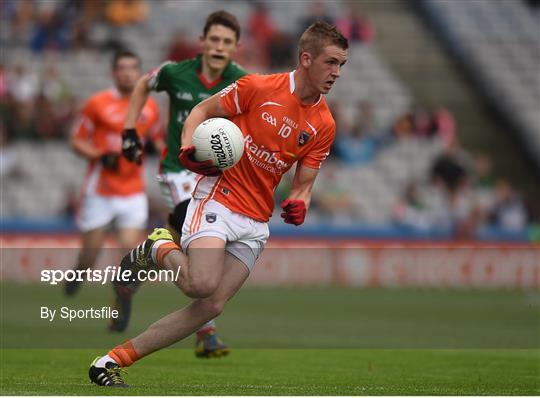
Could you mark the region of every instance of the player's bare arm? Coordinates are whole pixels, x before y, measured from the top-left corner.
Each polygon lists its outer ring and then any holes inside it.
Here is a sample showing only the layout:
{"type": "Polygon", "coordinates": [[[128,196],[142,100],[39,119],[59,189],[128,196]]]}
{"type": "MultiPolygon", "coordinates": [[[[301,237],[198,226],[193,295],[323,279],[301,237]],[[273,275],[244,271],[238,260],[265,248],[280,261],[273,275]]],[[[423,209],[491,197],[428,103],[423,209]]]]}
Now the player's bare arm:
{"type": "Polygon", "coordinates": [[[148,84],[149,80],[149,75],[143,75],[138,81],[131,95],[129,103],[128,111],[124,125],[124,129],[134,129],[137,121],[148,98],[150,91],[148,84]]]}
{"type": "Polygon", "coordinates": [[[313,186],[319,170],[307,167],[300,164],[297,167],[294,177],[292,188],[288,200],[300,200],[304,201],[306,208],[309,208],[313,186]]]}
{"type": "Polygon", "coordinates": [[[74,135],[70,140],[70,144],[76,152],[90,160],[94,160],[99,158],[103,155],[103,151],[85,138],[78,137],[74,135]]]}
{"type": "Polygon", "coordinates": [[[319,170],[311,168],[299,164],[296,170],[290,195],[281,205],[283,212],[281,215],[285,223],[292,224],[297,226],[303,223],[310,203],[312,188],[319,170]]]}
{"type": "MultiPolygon", "coordinates": [[[[143,75],[138,80],[131,94],[126,119],[124,125],[124,132],[122,138],[122,154],[130,161],[140,164],[143,150],[142,145],[136,131],[136,125],[145,104],[148,99],[150,89],[148,85],[149,75],[143,75]]],[[[162,144],[159,149],[157,146],[156,149],[160,150],[164,147],[162,144]]]]}
{"type": "Polygon", "coordinates": [[[162,153],[166,145],[165,141],[164,141],[163,137],[158,137],[153,139],[152,138],[152,143],[155,149],[155,150],[158,154],[162,153]]]}
{"type": "Polygon", "coordinates": [[[219,93],[212,96],[195,106],[185,121],[182,133],[181,140],[183,147],[188,147],[192,145],[192,136],[197,126],[207,119],[215,117],[227,117],[228,115],[223,108],[220,102],[220,95],[219,93]]]}

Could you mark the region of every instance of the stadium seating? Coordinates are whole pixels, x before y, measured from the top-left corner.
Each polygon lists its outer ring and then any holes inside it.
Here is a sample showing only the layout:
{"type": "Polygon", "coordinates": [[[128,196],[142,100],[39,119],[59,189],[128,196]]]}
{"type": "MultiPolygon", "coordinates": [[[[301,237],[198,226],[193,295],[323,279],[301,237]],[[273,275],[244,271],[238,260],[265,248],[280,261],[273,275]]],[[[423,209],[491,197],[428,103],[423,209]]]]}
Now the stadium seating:
{"type": "Polygon", "coordinates": [[[523,134],[529,149],[540,167],[540,119],[537,112],[540,107],[540,77],[539,73],[540,53],[538,42],[540,14],[528,8],[525,2],[508,0],[491,1],[487,0],[466,1],[460,2],[440,0],[428,0],[421,2],[432,20],[434,20],[454,50],[466,64],[471,67],[483,88],[499,107],[518,128],[523,134]]]}

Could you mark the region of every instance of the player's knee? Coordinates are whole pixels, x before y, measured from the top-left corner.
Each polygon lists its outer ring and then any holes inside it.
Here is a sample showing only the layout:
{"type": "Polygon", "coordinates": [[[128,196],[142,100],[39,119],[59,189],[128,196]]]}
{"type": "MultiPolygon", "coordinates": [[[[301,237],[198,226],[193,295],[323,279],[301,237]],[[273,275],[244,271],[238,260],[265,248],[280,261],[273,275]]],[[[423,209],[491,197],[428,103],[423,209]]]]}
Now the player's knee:
{"type": "Polygon", "coordinates": [[[199,280],[194,280],[189,283],[186,287],[184,293],[188,296],[192,298],[206,298],[212,295],[216,290],[218,286],[218,282],[210,279],[201,279],[199,280]]]}

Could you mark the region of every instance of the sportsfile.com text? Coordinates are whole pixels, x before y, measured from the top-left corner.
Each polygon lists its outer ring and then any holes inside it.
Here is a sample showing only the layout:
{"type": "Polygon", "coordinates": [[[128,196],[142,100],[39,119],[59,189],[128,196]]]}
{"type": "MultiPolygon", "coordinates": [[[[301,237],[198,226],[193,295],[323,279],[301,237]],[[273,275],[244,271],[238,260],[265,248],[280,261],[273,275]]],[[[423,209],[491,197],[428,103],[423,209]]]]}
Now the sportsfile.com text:
{"type": "Polygon", "coordinates": [[[179,274],[179,267],[176,273],[171,270],[138,270],[136,273],[131,270],[123,270],[117,266],[108,266],[103,269],[65,270],[57,270],[45,269],[41,271],[40,278],[41,282],[45,282],[51,285],[56,285],[60,282],[70,282],[74,281],[85,282],[97,282],[103,285],[109,282],[118,282],[145,281],[155,282],[174,281],[178,280],[179,274]]]}

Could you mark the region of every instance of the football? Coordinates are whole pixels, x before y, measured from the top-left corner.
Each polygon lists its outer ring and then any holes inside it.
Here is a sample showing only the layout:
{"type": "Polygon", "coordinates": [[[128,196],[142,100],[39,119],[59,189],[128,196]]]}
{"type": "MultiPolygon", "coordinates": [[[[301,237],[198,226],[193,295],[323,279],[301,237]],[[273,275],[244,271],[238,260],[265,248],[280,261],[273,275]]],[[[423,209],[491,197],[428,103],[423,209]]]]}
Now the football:
{"type": "Polygon", "coordinates": [[[244,138],[241,130],[236,124],[225,118],[211,118],[203,122],[196,128],[192,138],[192,142],[195,147],[195,151],[194,158],[198,161],[212,160],[215,165],[221,170],[225,170],[231,168],[241,159],[244,149],[244,138]]]}

